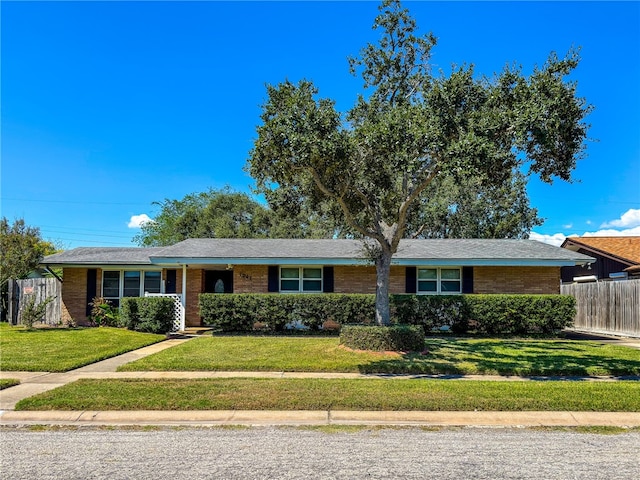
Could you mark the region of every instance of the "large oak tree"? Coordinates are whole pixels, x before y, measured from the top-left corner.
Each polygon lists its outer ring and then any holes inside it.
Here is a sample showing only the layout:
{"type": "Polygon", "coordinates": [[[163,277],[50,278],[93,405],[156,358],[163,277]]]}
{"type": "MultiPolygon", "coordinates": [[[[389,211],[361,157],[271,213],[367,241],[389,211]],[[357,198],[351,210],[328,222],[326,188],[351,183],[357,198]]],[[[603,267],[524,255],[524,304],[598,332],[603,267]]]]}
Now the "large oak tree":
{"type": "Polygon", "coordinates": [[[382,32],[379,43],[367,45],[357,58],[350,59],[351,71],[362,75],[366,95],[360,95],[352,109],[344,113],[336,112],[334,100],[318,97],[318,89],[311,81],[303,80],[296,84],[287,81],[267,87],[268,97],[262,108],[261,122],[247,168],[262,191],[277,190],[301,197],[317,208],[339,208],[347,226],[369,240],[365,249],[375,264],[377,273],[376,302],[376,319],[379,324],[388,324],[390,320],[388,293],[391,260],[407,230],[415,207],[429,200],[427,193],[433,181],[445,177],[455,182],[474,181],[481,185],[501,185],[521,169],[550,183],[556,178],[570,180],[576,161],[583,153],[588,126],[583,121],[591,108],[576,93],[576,85],[566,78],[578,64],[578,53],[572,50],[562,59],[552,52],[544,65],[526,77],[520,68],[509,66],[491,78],[476,75],[472,66],[453,67],[450,73],[432,73],[429,63],[431,49],[437,43],[432,33],[418,37],[416,23],[399,1],[385,0],[373,26],[382,32]]]}

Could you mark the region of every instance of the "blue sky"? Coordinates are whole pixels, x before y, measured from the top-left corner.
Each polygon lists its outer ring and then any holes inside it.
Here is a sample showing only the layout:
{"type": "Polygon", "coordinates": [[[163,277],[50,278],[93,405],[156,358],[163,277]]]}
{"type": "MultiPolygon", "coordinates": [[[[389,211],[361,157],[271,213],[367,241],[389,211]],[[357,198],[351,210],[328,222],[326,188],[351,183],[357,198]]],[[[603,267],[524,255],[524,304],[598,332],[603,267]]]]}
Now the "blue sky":
{"type": "MultiPolygon", "coordinates": [[[[347,57],[379,37],[370,27],[377,12],[377,2],[1,2],[1,214],[11,219],[20,218],[40,228],[43,236],[65,247],[129,245],[137,231],[135,220],[159,213],[152,203],[227,185],[246,192],[254,182],[243,170],[255,133],[267,84],[306,78],[314,81],[322,96],[336,99],[338,110],[349,110],[361,89],[361,79],[349,75],[347,57]]],[[[571,77],[578,83],[578,94],[594,105],[586,159],[579,161],[572,184],[557,181],[551,186],[533,180],[529,186],[530,202],[546,220],[531,237],[557,243],[570,234],[640,235],[640,2],[405,2],[423,33],[431,31],[439,38],[431,59],[435,68],[450,71],[451,64],[474,63],[478,74],[492,75],[508,63],[521,64],[525,73],[542,64],[552,50],[562,56],[573,46],[581,46],[581,64],[571,77]]]]}

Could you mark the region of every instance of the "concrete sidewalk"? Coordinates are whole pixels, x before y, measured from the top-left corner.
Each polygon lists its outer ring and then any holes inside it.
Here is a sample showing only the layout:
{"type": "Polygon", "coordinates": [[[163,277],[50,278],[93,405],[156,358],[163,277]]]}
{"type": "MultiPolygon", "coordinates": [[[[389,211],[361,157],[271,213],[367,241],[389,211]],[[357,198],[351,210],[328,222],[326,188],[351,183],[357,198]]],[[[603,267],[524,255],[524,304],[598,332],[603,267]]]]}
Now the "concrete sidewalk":
{"type": "Polygon", "coordinates": [[[271,425],[313,426],[324,425],[375,425],[430,426],[521,427],[570,427],[589,426],[640,427],[640,412],[504,412],[472,411],[449,412],[401,411],[238,411],[30,411],[13,411],[3,412],[0,418],[0,426],[41,425],[103,426],[112,425],[122,426],[139,425],[172,426],[215,426],[238,425],[260,426],[271,425]]]}
{"type": "MultiPolygon", "coordinates": [[[[188,341],[191,338],[174,338],[64,373],[32,372],[0,372],[0,378],[15,378],[21,381],[20,385],[0,390],[0,425],[56,424],[61,425],[268,425],[400,425],[457,426],[603,426],[640,427],[640,412],[477,412],[363,411],[14,411],[16,403],[25,398],[48,391],[80,379],[181,379],[250,377],[257,378],[371,378],[393,381],[405,379],[445,379],[509,381],[561,380],[574,381],[599,381],[640,380],[640,377],[515,377],[472,375],[369,375],[354,373],[271,372],[117,372],[117,367],[188,341]]],[[[618,343],[640,349],[640,339],[622,339],[610,336],[602,343],[618,343]]]]}

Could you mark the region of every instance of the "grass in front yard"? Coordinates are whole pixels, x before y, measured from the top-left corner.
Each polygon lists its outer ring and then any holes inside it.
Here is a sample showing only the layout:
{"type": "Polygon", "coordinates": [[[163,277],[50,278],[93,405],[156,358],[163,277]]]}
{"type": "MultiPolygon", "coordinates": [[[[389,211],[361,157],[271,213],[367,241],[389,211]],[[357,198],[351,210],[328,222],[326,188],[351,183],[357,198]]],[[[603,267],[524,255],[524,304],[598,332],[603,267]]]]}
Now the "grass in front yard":
{"type": "Polygon", "coordinates": [[[640,382],[629,381],[611,382],[535,381],[512,382],[414,379],[410,380],[386,379],[262,379],[233,378],[229,379],[165,380],[81,380],[19,402],[16,410],[349,410],[462,411],[640,411],[640,382]]]}
{"type": "Polygon", "coordinates": [[[166,336],[135,332],[123,329],[106,327],[94,328],[53,328],[29,330],[19,326],[11,326],[6,323],[0,323],[0,371],[33,371],[64,372],[158,342],[166,338],[166,336]]]}
{"type": "Polygon", "coordinates": [[[338,338],[298,337],[261,337],[239,336],[235,337],[201,337],[121,367],[122,371],[266,371],[337,372],[435,374],[466,374],[595,376],[600,375],[640,375],[640,350],[590,342],[565,340],[461,338],[428,338],[426,343],[427,355],[413,353],[407,354],[351,351],[340,346],[338,338]]]}
{"type": "Polygon", "coordinates": [[[14,386],[19,384],[21,382],[17,379],[0,379],[0,390],[14,386]]]}

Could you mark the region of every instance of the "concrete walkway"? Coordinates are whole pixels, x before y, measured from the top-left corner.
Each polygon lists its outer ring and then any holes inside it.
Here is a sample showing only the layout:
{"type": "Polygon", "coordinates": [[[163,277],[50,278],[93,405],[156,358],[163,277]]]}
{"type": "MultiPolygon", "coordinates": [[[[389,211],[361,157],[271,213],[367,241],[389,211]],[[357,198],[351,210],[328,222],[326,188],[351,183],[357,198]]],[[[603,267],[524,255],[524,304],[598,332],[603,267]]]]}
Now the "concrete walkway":
{"type": "MultiPolygon", "coordinates": [[[[640,381],[640,377],[515,377],[472,375],[367,375],[355,373],[263,372],[117,372],[117,367],[188,341],[191,338],[175,338],[64,373],[32,372],[0,372],[0,378],[14,378],[20,380],[21,384],[0,391],[0,425],[56,424],[61,425],[240,425],[398,425],[515,427],[520,426],[605,426],[640,427],[640,412],[477,412],[355,411],[14,411],[16,403],[23,399],[64,385],[80,379],[113,379],[117,378],[164,379],[235,378],[240,377],[271,378],[374,378],[382,380],[423,379],[446,379],[508,381],[557,380],[594,381],[615,381],[627,379],[640,381]]],[[[616,343],[640,349],[640,339],[607,337],[602,339],[603,343],[616,343]]],[[[602,338],[581,334],[581,338],[598,341],[602,338]]]]}

